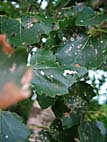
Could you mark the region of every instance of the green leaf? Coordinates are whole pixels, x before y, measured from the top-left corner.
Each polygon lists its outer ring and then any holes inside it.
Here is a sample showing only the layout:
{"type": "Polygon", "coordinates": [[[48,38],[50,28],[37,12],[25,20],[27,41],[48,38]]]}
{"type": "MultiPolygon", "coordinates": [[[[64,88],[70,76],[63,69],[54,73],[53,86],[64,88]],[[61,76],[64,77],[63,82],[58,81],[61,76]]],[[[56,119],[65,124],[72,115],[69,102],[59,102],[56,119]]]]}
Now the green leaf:
{"type": "Polygon", "coordinates": [[[52,106],[52,110],[57,118],[61,118],[63,116],[64,112],[70,111],[69,110],[69,109],[66,105],[64,101],[64,96],[61,96],[57,97],[57,98],[55,102],[52,106]]]}
{"type": "Polygon", "coordinates": [[[67,129],[79,124],[81,118],[83,113],[81,109],[77,108],[79,109],[76,108],[72,111],[74,112],[65,112],[63,117],[61,118],[62,122],[62,125],[63,129],[67,129]]]}
{"type": "Polygon", "coordinates": [[[104,140],[104,139],[99,128],[97,127],[96,122],[92,122],[84,121],[86,122],[81,122],[79,129],[80,141],[81,142],[103,142],[104,140]]]}
{"type": "Polygon", "coordinates": [[[63,116],[61,117],[62,123],[62,127],[65,129],[67,129],[75,125],[78,125],[79,124],[82,117],[84,113],[87,106],[86,102],[77,94],[76,95],[76,91],[75,89],[75,94],[72,94],[72,93],[65,96],[65,103],[69,110],[63,113],[63,116]]]}
{"type": "Polygon", "coordinates": [[[27,127],[23,124],[21,120],[17,115],[7,111],[8,112],[4,111],[0,111],[0,142],[20,142],[18,141],[23,142],[28,142],[28,138],[30,134],[30,132],[27,127]]]}
{"type": "Polygon", "coordinates": [[[71,127],[80,123],[80,120],[86,110],[85,109],[87,108],[88,104],[93,96],[95,96],[95,93],[93,92],[93,88],[89,85],[84,82],[78,82],[74,84],[69,88],[69,94],[65,94],[64,96],[58,97],[55,103],[52,107],[53,112],[55,113],[56,117],[61,118],[62,123],[62,127],[65,129],[71,128],[71,127]]]}
{"type": "Polygon", "coordinates": [[[56,1],[55,7],[57,8],[61,7],[59,8],[64,7],[70,2],[70,0],[64,1],[66,0],[60,0],[56,1]]]}
{"type": "Polygon", "coordinates": [[[76,5],[76,6],[71,7],[67,7],[67,8],[61,10],[61,16],[62,16],[60,21],[59,22],[60,30],[63,29],[64,30],[68,30],[69,32],[69,29],[73,29],[71,31],[76,28],[73,26],[75,26],[75,22],[78,14],[80,10],[80,7],[76,5]]]}
{"type": "Polygon", "coordinates": [[[52,137],[52,139],[56,142],[62,142],[63,137],[62,132],[63,129],[62,128],[61,121],[58,119],[54,119],[56,120],[53,120],[50,126],[50,128],[49,132],[52,137]],[[59,138],[59,139],[58,140],[58,138],[59,138]]]}
{"type": "Polygon", "coordinates": [[[51,31],[45,45],[46,48],[53,48],[57,46],[59,44],[60,40],[57,34],[58,34],[58,31],[51,31]]]}
{"type": "Polygon", "coordinates": [[[89,105],[88,111],[89,109],[88,114],[88,118],[92,120],[96,120],[101,121],[104,125],[107,130],[107,104],[99,104],[98,100],[92,100],[90,104],[89,105]]]}
{"type": "Polygon", "coordinates": [[[82,66],[80,65],[85,66],[88,68],[97,67],[98,67],[103,63],[104,59],[104,54],[107,44],[106,37],[105,35],[101,35],[98,37],[90,37],[79,35],[78,35],[76,39],[71,39],[73,40],[69,42],[60,47],[57,51],[55,55],[56,55],[57,59],[60,63],[62,65],[81,64],[79,65],[82,66]]]}
{"type": "Polygon", "coordinates": [[[80,12],[80,14],[79,12],[76,20],[76,25],[79,26],[94,26],[102,24],[104,21],[107,21],[107,16],[102,14],[96,14],[94,10],[93,9],[89,7],[87,7],[83,8],[80,12]]]}
{"type": "Polygon", "coordinates": [[[42,142],[54,142],[48,131],[44,130],[42,130],[38,133],[40,134],[37,136],[35,140],[40,140],[42,142]]]}
{"type": "Polygon", "coordinates": [[[11,112],[15,112],[16,113],[23,118],[24,125],[25,124],[27,124],[29,117],[31,113],[34,102],[34,99],[33,101],[31,97],[18,103],[8,108],[10,109],[7,109],[11,112]]]}
{"type": "MultiPolygon", "coordinates": [[[[68,7],[63,9],[61,9],[62,18],[66,17],[74,18],[75,19],[80,11],[82,9],[77,5],[73,5],[72,7],[68,7]]],[[[64,19],[62,19],[62,20],[63,20],[64,19]]]]}
{"type": "Polygon", "coordinates": [[[61,29],[69,28],[73,26],[74,26],[75,19],[70,17],[69,19],[69,17],[65,17],[62,21],[59,22],[59,25],[61,29]]]}
{"type": "Polygon", "coordinates": [[[12,4],[11,1],[3,2],[1,0],[0,5],[1,5],[0,9],[0,13],[1,13],[5,15],[6,14],[11,17],[15,17],[18,16],[19,12],[19,9],[16,9],[15,5],[12,4]]]}
{"type": "Polygon", "coordinates": [[[84,82],[78,82],[76,83],[72,86],[71,87],[69,90],[69,94],[68,94],[63,97],[65,97],[64,101],[65,99],[65,103],[67,107],[68,105],[69,111],[64,112],[64,114],[62,118],[62,125],[64,129],[70,128],[72,126],[76,124],[79,124],[81,118],[86,110],[85,109],[87,108],[88,104],[93,96],[95,96],[95,93],[93,92],[93,88],[89,85],[84,82]]]}
{"type": "Polygon", "coordinates": [[[68,87],[70,87],[76,80],[79,76],[82,76],[88,71],[84,68],[80,67],[80,68],[73,66],[63,68],[56,62],[56,58],[51,51],[44,49],[38,49],[35,55],[32,56],[31,63],[32,68],[33,66],[34,73],[34,77],[32,81],[32,82],[35,86],[37,93],[42,94],[46,94],[47,96],[54,97],[57,95],[60,95],[68,93],[68,87]],[[68,72],[70,69],[71,73],[73,70],[75,74],[71,75],[69,74],[65,74],[67,70],[68,72]]]}
{"type": "Polygon", "coordinates": [[[37,97],[39,104],[43,110],[44,109],[45,109],[52,105],[55,101],[55,99],[45,95],[46,94],[41,94],[43,95],[38,95],[37,97]]]}
{"type": "Polygon", "coordinates": [[[56,119],[54,120],[53,120],[49,128],[50,129],[40,131],[39,139],[44,142],[66,142],[64,141],[69,142],[73,142],[73,141],[78,139],[79,141],[78,136],[78,128],[79,127],[75,126],[69,129],[63,130],[62,126],[61,121],[60,119],[56,119]]]}
{"type": "MultiPolygon", "coordinates": [[[[84,81],[80,81],[76,83],[71,87],[69,89],[69,96],[75,96],[79,96],[85,101],[86,101],[88,104],[95,95],[96,97],[96,94],[94,92],[94,88],[89,84],[88,84],[84,81]]],[[[68,96],[64,96],[67,98],[68,96]]]]}
{"type": "Polygon", "coordinates": [[[15,45],[16,46],[25,46],[27,45],[36,43],[40,41],[40,38],[41,34],[48,34],[51,30],[52,26],[52,22],[49,22],[48,24],[49,19],[48,17],[44,17],[44,19],[38,18],[40,16],[36,17],[38,16],[28,16],[30,15],[26,16],[27,15],[23,16],[23,17],[19,19],[15,19],[3,17],[2,16],[0,20],[1,28],[1,32],[7,34],[9,40],[11,44],[15,45]]]}

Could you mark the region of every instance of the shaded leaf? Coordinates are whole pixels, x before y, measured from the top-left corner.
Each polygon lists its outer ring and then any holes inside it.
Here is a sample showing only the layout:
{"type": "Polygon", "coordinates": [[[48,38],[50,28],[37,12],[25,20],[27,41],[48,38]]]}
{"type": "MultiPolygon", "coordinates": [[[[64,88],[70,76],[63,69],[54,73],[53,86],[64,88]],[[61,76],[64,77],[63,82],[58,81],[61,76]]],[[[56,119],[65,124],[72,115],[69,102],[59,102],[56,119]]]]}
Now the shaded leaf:
{"type": "Polygon", "coordinates": [[[104,140],[104,139],[99,128],[97,127],[96,122],[90,122],[86,121],[88,122],[81,122],[79,129],[80,141],[81,142],[96,142],[94,141],[99,142],[103,142],[104,140]]]}
{"type": "MultiPolygon", "coordinates": [[[[76,83],[71,87],[69,89],[69,97],[72,96],[79,96],[88,103],[89,103],[94,96],[96,96],[96,94],[95,94],[92,86],[88,84],[84,81],[80,81],[76,83]]],[[[68,97],[67,95],[66,98],[68,97]]]]}
{"type": "Polygon", "coordinates": [[[69,112],[69,109],[66,105],[64,101],[64,97],[62,96],[59,97],[58,96],[55,102],[52,106],[52,110],[57,118],[61,118],[65,112],[69,112]]]}
{"type": "Polygon", "coordinates": [[[64,113],[64,116],[61,118],[62,122],[62,126],[65,130],[66,129],[70,128],[76,125],[79,125],[80,120],[83,114],[82,110],[80,109],[74,109],[72,112],[64,113]]]}
{"type": "Polygon", "coordinates": [[[42,142],[54,142],[48,131],[44,130],[42,130],[38,133],[40,134],[37,136],[35,140],[40,140],[42,142]]]}
{"type": "Polygon", "coordinates": [[[44,109],[45,109],[52,105],[54,103],[55,99],[45,95],[46,94],[41,94],[43,95],[38,95],[37,97],[39,104],[43,110],[44,109]]]}
{"type": "Polygon", "coordinates": [[[45,45],[46,48],[53,48],[57,46],[59,44],[60,40],[58,37],[57,33],[59,32],[57,31],[51,31],[45,45]]]}
{"type": "Polygon", "coordinates": [[[64,96],[58,97],[56,101],[55,100],[55,104],[53,104],[52,109],[56,116],[56,117],[61,118],[62,123],[62,127],[65,129],[71,128],[71,127],[80,123],[81,118],[84,114],[88,105],[88,104],[93,96],[95,96],[95,93],[93,92],[93,88],[84,82],[78,82],[74,84],[69,88],[69,94],[65,94],[64,96]]]}
{"type": "Polygon", "coordinates": [[[62,125],[60,119],[56,119],[54,120],[53,120],[48,130],[43,130],[40,132],[39,139],[43,142],[63,142],[67,141],[65,142],[70,142],[78,139],[78,128],[79,127],[75,126],[69,129],[63,130],[62,125]]]}

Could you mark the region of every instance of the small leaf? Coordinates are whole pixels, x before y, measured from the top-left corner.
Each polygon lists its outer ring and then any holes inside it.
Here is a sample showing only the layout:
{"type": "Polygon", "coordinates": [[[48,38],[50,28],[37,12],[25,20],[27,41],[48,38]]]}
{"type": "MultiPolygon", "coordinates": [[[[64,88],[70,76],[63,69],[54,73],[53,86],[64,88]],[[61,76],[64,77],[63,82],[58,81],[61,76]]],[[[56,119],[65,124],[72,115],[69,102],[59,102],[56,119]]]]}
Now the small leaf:
{"type": "Polygon", "coordinates": [[[68,129],[76,125],[78,125],[82,115],[82,111],[80,109],[76,109],[71,113],[72,112],[67,113],[69,112],[65,113],[64,112],[64,116],[60,119],[62,120],[62,125],[63,129],[68,129]],[[65,115],[66,114],[68,115],[65,115]]]}
{"type": "Polygon", "coordinates": [[[53,104],[55,100],[54,99],[50,97],[45,95],[46,94],[41,94],[43,95],[38,95],[37,97],[39,104],[40,105],[42,109],[46,109],[47,108],[53,104]]]}

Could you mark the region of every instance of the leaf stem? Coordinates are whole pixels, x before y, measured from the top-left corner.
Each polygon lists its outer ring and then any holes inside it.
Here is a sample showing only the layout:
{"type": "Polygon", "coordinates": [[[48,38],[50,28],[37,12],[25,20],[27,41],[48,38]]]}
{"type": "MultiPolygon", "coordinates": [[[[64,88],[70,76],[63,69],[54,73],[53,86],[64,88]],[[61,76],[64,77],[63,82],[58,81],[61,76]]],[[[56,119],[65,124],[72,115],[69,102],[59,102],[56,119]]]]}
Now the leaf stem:
{"type": "Polygon", "coordinates": [[[37,128],[47,129],[48,131],[49,127],[45,126],[33,125],[31,126],[27,126],[32,129],[37,128]]]}
{"type": "Polygon", "coordinates": [[[103,33],[107,33],[107,31],[102,29],[96,29],[96,31],[103,32],[103,33]]]}
{"type": "Polygon", "coordinates": [[[88,36],[88,37],[85,43],[83,44],[82,49],[84,49],[88,42],[91,37],[92,36],[88,36]]]}

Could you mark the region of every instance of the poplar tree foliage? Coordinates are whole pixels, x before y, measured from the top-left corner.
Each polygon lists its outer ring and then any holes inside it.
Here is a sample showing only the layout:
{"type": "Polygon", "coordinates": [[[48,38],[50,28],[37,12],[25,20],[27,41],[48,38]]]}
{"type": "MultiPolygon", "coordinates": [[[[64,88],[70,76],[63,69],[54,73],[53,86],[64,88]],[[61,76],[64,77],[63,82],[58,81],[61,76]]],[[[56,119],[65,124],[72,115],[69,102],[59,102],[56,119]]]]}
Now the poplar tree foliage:
{"type": "MultiPolygon", "coordinates": [[[[38,1],[34,0],[9,0],[0,2],[0,33],[6,34],[8,42],[11,44],[15,51],[15,55],[11,57],[4,54],[0,46],[0,85],[2,86],[4,82],[6,82],[8,78],[18,83],[20,77],[27,63],[27,56],[30,55],[31,59],[29,63],[33,70],[33,78],[31,84],[32,92],[36,92],[38,101],[42,109],[50,107],[54,113],[56,118],[50,125],[49,127],[41,131],[35,141],[38,139],[42,142],[107,142],[107,105],[100,105],[92,98],[97,95],[94,91],[94,87],[87,83],[88,76],[88,72],[90,69],[95,70],[101,69],[107,71],[107,0],[42,0],[38,1]],[[8,69],[14,61],[20,69],[14,74],[8,74],[8,69]],[[43,9],[42,5],[44,1],[47,2],[47,6],[43,9]]],[[[0,142],[29,142],[30,130],[22,123],[21,118],[12,112],[0,110],[0,142]]]]}

